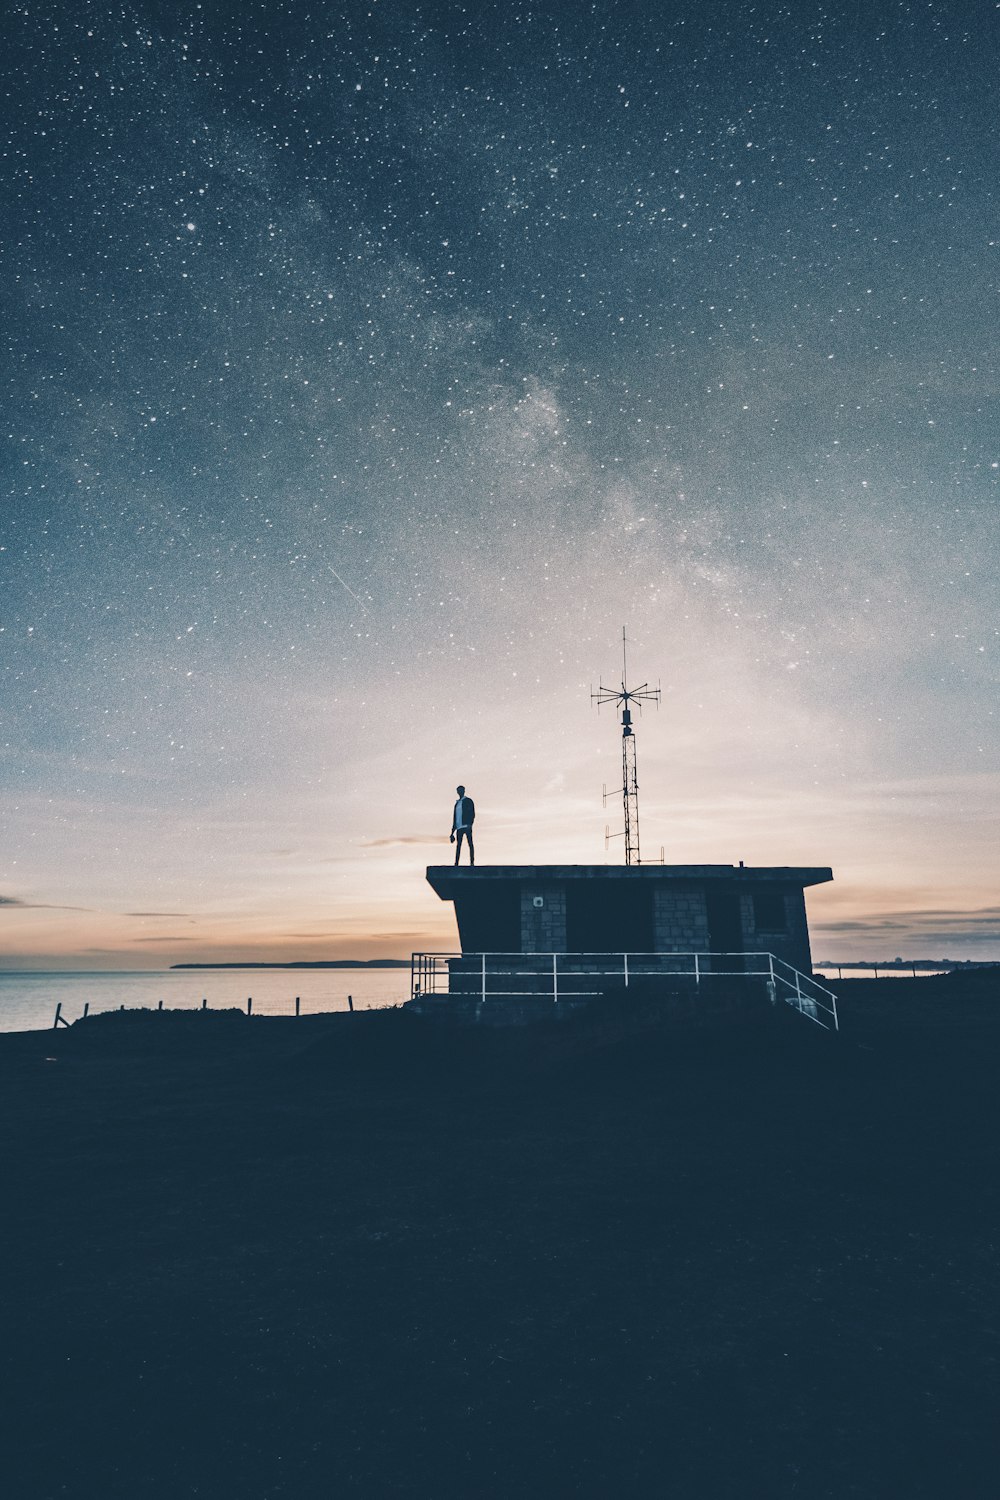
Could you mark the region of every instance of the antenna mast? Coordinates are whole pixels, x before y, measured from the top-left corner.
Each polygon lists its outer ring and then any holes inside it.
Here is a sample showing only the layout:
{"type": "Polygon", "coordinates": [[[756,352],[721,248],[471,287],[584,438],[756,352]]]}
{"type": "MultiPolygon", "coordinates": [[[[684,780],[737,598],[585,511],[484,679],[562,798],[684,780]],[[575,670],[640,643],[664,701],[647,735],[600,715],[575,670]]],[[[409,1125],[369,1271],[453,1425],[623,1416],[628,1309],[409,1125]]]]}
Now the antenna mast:
{"type": "MultiPolygon", "coordinates": [[[[632,724],[631,704],[638,704],[641,713],[641,704],[646,701],[660,703],[660,688],[651,689],[645,682],[635,689],[627,686],[627,644],[625,627],[622,632],[623,663],[620,687],[605,687],[601,682],[597,691],[590,694],[599,707],[610,702],[621,708],[623,785],[621,790],[624,814],[625,864],[641,864],[639,839],[638,790],[635,737],[632,724]]],[[[605,789],[605,806],[608,793],[605,789]]]]}

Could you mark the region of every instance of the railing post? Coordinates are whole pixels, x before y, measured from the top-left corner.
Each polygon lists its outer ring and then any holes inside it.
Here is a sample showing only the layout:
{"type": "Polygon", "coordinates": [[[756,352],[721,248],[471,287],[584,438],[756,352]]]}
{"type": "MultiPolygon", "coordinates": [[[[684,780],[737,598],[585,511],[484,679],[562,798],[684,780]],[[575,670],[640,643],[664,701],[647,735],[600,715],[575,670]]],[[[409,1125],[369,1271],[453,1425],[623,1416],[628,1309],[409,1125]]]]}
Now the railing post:
{"type": "Polygon", "coordinates": [[[628,958],[628,953],[623,953],[624,986],[627,990],[629,983],[628,958]]]}
{"type": "Polygon", "coordinates": [[[53,1025],[54,1030],[58,1029],[61,1020],[62,1002],[58,1002],[56,1009],[53,1025]]]}
{"type": "Polygon", "coordinates": [[[557,966],[558,956],[555,952],[552,954],[553,968],[553,1002],[558,1004],[558,973],[557,966]]]}
{"type": "Polygon", "coordinates": [[[486,993],[486,954],[484,951],[481,955],[481,1003],[485,1003],[486,993]]]}
{"type": "Polygon", "coordinates": [[[298,1017],[300,1016],[300,1005],[301,997],[296,995],[295,1000],[295,1016],[298,1017]]]}
{"type": "Polygon", "coordinates": [[[693,955],[694,959],[694,974],[696,986],[700,986],[700,970],[699,955],[697,952],[693,955]]]}
{"type": "Polygon", "coordinates": [[[81,1018],[85,1018],[89,1015],[90,1002],[85,1002],[83,1012],[83,1017],[81,1018]]]}
{"type": "Polygon", "coordinates": [[[252,1003],[253,1005],[252,997],[248,997],[247,1002],[247,1009],[246,1013],[248,1017],[252,1014],[252,1003]]]}

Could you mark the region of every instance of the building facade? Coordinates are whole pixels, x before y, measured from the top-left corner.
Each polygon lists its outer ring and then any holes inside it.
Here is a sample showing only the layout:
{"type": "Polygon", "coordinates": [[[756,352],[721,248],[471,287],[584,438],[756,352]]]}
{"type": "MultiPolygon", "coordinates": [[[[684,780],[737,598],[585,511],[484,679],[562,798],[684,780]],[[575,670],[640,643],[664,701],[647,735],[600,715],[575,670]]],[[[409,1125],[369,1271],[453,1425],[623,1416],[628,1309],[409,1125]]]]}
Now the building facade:
{"type": "Polygon", "coordinates": [[[804,889],[833,879],[830,868],[648,865],[634,866],[568,865],[564,866],[526,866],[428,867],[427,880],[440,898],[454,903],[462,957],[485,954],[702,954],[710,971],[712,954],[770,953],[807,976],[812,972],[804,889]]]}

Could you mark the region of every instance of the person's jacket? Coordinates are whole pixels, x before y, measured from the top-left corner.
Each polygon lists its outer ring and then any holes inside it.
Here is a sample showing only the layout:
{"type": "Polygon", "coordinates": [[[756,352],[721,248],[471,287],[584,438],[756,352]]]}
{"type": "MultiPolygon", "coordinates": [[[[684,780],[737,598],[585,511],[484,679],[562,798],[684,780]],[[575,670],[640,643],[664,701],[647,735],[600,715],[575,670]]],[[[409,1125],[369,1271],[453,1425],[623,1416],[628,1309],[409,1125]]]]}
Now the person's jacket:
{"type": "Polygon", "coordinates": [[[475,818],[475,807],[472,797],[466,796],[457,800],[453,815],[453,833],[461,826],[471,829],[475,818]],[[461,818],[458,809],[460,801],[462,805],[461,818]]]}

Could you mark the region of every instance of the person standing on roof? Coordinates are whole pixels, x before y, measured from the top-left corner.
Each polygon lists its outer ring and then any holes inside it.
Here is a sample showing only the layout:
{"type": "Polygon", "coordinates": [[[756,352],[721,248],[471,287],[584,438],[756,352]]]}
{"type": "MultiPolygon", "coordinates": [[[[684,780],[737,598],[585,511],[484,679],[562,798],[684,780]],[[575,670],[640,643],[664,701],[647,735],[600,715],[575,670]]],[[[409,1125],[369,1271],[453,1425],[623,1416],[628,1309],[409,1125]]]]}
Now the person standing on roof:
{"type": "Polygon", "coordinates": [[[454,806],[452,829],[449,842],[457,843],[454,864],[458,866],[464,837],[468,842],[470,866],[475,866],[473,835],[473,825],[475,817],[475,806],[472,798],[465,795],[465,787],[460,785],[457,788],[457,800],[454,806]]]}

